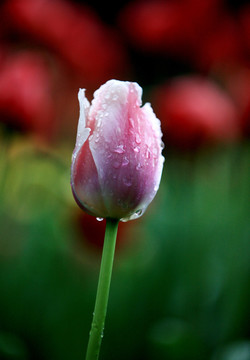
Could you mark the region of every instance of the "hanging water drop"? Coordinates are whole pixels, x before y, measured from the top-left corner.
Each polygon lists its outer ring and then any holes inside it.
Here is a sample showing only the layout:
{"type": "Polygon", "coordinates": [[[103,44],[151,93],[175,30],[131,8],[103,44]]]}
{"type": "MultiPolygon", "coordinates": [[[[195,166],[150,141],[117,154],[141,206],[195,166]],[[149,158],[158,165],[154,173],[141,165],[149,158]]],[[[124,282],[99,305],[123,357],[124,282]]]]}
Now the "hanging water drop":
{"type": "Polygon", "coordinates": [[[142,210],[140,209],[136,211],[135,214],[138,218],[141,214],[142,216],[142,210]]]}
{"type": "Polygon", "coordinates": [[[103,221],[103,218],[99,217],[96,217],[96,220],[100,222],[103,221]]]}

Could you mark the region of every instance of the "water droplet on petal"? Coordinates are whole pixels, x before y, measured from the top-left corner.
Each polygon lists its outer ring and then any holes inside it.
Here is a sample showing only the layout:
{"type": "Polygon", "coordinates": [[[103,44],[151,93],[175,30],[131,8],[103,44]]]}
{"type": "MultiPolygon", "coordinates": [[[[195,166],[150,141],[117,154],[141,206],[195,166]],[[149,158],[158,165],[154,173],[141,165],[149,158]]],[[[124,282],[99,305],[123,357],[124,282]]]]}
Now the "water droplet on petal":
{"type": "Polygon", "coordinates": [[[135,215],[139,217],[142,213],[142,210],[140,209],[136,211],[135,214],[135,215]]]}
{"type": "Polygon", "coordinates": [[[99,135],[97,134],[95,141],[95,143],[99,142],[99,135]]]}
{"type": "Polygon", "coordinates": [[[153,156],[156,157],[157,157],[158,151],[156,147],[153,147],[153,156]]]}
{"type": "Polygon", "coordinates": [[[129,118],[129,124],[132,125],[130,126],[134,128],[134,121],[132,117],[129,118]]]}
{"type": "Polygon", "coordinates": [[[113,165],[114,168],[118,169],[120,166],[121,165],[119,161],[115,160],[112,165],[113,165]]]}
{"type": "Polygon", "coordinates": [[[137,132],[136,135],[136,139],[135,140],[137,144],[140,144],[141,143],[141,139],[139,134],[137,132]]]}
{"type": "Polygon", "coordinates": [[[128,185],[128,187],[132,185],[132,181],[131,178],[127,177],[125,177],[123,178],[123,182],[127,187],[128,185]]]}
{"type": "Polygon", "coordinates": [[[100,222],[101,221],[103,221],[103,218],[99,217],[96,217],[96,220],[100,222]]]}
{"type": "Polygon", "coordinates": [[[118,145],[114,151],[115,152],[121,154],[125,152],[124,147],[123,145],[118,145]]]}
{"type": "Polygon", "coordinates": [[[150,155],[151,153],[149,148],[147,148],[146,151],[146,155],[145,155],[148,160],[150,157],[150,155]]]}
{"type": "Polygon", "coordinates": [[[134,149],[134,152],[138,153],[140,151],[140,147],[138,146],[137,145],[134,149]]]}
{"type": "Polygon", "coordinates": [[[126,157],[124,157],[122,161],[122,166],[127,166],[129,163],[129,159],[126,157]]]}

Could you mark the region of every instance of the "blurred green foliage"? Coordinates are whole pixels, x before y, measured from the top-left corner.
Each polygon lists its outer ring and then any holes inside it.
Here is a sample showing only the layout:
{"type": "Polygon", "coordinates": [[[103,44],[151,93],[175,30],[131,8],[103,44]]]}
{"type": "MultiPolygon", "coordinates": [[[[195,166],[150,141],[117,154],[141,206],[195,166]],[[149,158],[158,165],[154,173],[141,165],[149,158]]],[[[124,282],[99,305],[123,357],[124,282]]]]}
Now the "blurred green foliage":
{"type": "MultiPolygon", "coordinates": [[[[166,162],[161,186],[156,198],[142,218],[126,224],[127,230],[122,246],[117,249],[104,339],[101,351],[101,359],[114,360],[185,360],[250,360],[250,306],[250,243],[249,202],[250,148],[246,143],[229,148],[206,149],[196,154],[179,154],[166,152],[166,162]]],[[[0,359],[61,359],[84,359],[93,309],[100,262],[100,251],[95,251],[88,246],[79,229],[76,220],[79,210],[72,197],[70,187],[70,158],[72,149],[65,147],[54,151],[32,145],[29,140],[0,138],[0,359]]]]}

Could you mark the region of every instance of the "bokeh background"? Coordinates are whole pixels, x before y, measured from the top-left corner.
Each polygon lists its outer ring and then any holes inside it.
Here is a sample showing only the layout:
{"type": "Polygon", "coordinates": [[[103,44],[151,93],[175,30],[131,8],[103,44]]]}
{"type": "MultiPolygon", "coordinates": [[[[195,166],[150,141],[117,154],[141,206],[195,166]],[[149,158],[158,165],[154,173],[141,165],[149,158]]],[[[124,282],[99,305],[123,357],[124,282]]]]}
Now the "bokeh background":
{"type": "Polygon", "coordinates": [[[205,0],[141,0],[116,2],[51,0],[4,0],[0,6],[0,359],[31,360],[84,359],[94,304],[105,224],[81,212],[73,200],[70,187],[70,165],[78,118],[77,92],[79,87],[87,89],[87,96],[92,99],[93,91],[109,78],[136,81],[143,87],[143,102],[151,102],[156,115],[161,119],[166,159],[160,191],[144,216],[138,220],[120,224],[117,248],[101,360],[250,360],[250,236],[249,207],[250,145],[250,7],[247,1],[205,0]]]}

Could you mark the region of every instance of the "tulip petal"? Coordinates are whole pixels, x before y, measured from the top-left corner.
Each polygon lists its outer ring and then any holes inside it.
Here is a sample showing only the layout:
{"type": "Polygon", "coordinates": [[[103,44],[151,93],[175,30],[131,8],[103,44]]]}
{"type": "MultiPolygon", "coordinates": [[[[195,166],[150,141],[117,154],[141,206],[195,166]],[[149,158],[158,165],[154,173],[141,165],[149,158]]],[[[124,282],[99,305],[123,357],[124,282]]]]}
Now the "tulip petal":
{"type": "Polygon", "coordinates": [[[88,140],[91,129],[86,127],[87,118],[90,105],[85,96],[85,89],[79,89],[78,96],[80,108],[80,113],[77,131],[77,136],[75,148],[72,157],[71,180],[72,191],[79,206],[90,213],[95,214],[102,214],[106,212],[100,193],[100,187],[98,173],[89,148],[89,144],[88,140]],[[94,208],[93,204],[97,204],[94,208]]]}
{"type": "Polygon", "coordinates": [[[102,86],[96,93],[89,112],[90,123],[96,119],[93,136],[90,140],[90,148],[99,176],[102,192],[103,200],[110,216],[112,217],[129,218],[136,212],[135,218],[141,215],[154,196],[159,185],[163,162],[158,161],[161,151],[160,142],[161,134],[159,122],[149,105],[140,108],[142,91],[138,84],[134,83],[111,80],[102,86]],[[157,167],[156,176],[152,176],[152,167],[157,167]],[[146,155],[150,148],[154,153],[151,157],[146,155]],[[128,214],[128,209],[132,212],[128,214]]]}
{"type": "Polygon", "coordinates": [[[73,157],[77,155],[77,153],[85,142],[89,136],[90,132],[90,128],[86,128],[86,121],[88,114],[90,105],[89,102],[85,96],[85,89],[79,89],[78,96],[79,103],[80,107],[80,113],[77,131],[77,135],[75,148],[74,150],[73,157]]]}
{"type": "Polygon", "coordinates": [[[105,217],[107,211],[105,207],[103,202],[97,169],[90,150],[88,141],[87,140],[79,150],[75,159],[74,164],[72,167],[71,176],[71,183],[74,196],[79,206],[84,210],[95,216],[100,217],[105,217]]]}

